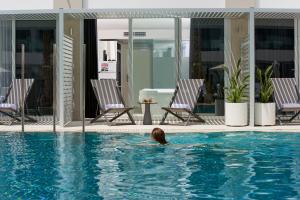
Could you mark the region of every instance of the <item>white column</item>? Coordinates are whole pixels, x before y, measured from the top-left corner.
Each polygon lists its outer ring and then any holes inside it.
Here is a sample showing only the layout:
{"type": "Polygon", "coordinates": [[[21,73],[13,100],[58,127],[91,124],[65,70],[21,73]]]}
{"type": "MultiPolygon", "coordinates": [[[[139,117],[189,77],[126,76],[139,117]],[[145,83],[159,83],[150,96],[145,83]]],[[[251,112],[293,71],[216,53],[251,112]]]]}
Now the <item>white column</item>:
{"type": "Polygon", "coordinates": [[[60,126],[64,126],[64,72],[63,49],[64,28],[64,16],[63,9],[60,9],[59,11],[58,26],[58,39],[57,37],[58,45],[58,62],[57,66],[58,68],[57,70],[58,84],[57,90],[58,94],[58,109],[59,109],[57,113],[58,113],[59,123],[60,126]]]}
{"type": "Polygon", "coordinates": [[[255,23],[254,8],[252,8],[250,9],[249,18],[249,29],[248,27],[249,35],[249,66],[250,70],[249,71],[250,75],[249,90],[250,88],[249,94],[250,92],[249,99],[249,105],[250,107],[249,112],[250,110],[249,126],[254,126],[254,115],[255,109],[254,110],[255,99],[255,23]]]}

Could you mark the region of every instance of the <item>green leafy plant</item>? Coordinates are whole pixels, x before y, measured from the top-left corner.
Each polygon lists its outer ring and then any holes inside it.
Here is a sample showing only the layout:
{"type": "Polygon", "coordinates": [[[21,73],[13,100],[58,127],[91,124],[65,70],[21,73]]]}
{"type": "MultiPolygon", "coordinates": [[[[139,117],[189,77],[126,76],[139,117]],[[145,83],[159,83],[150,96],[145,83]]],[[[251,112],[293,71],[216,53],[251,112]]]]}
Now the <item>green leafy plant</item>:
{"type": "Polygon", "coordinates": [[[249,84],[248,78],[249,80],[249,75],[246,75],[242,76],[242,70],[241,63],[241,59],[239,59],[235,68],[234,67],[231,73],[229,72],[229,68],[225,66],[224,69],[225,71],[228,75],[229,80],[228,87],[225,88],[227,102],[232,103],[240,103],[246,100],[248,96],[247,97],[246,90],[249,84]]]}
{"type": "Polygon", "coordinates": [[[257,69],[257,77],[259,81],[260,85],[260,87],[259,98],[261,103],[267,103],[272,101],[272,97],[274,89],[273,88],[271,80],[271,77],[273,73],[272,65],[271,65],[265,70],[264,74],[260,68],[257,69]]]}

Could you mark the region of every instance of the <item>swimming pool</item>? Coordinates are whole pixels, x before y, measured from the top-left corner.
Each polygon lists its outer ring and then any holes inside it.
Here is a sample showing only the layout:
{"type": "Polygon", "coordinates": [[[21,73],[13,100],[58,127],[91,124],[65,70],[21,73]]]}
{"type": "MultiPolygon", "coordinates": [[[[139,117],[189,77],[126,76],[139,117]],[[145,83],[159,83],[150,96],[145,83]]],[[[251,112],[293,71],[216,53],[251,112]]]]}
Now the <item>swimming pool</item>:
{"type": "Polygon", "coordinates": [[[170,145],[163,146],[151,145],[148,134],[106,134],[88,133],[84,134],[74,133],[57,134],[49,133],[4,133],[0,134],[0,199],[132,199],[300,199],[300,134],[291,133],[235,132],[233,133],[185,134],[173,134],[167,135],[170,145]]]}

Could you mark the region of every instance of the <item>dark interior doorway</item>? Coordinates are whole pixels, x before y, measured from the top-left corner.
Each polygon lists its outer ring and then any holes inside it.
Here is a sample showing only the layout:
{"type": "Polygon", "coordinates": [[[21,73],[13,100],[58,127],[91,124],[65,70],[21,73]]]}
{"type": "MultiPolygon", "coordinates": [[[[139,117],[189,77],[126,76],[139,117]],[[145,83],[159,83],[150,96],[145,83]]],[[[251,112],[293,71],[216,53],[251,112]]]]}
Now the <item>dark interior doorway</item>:
{"type": "Polygon", "coordinates": [[[97,104],[97,100],[94,94],[93,88],[92,88],[90,80],[93,79],[98,79],[98,71],[97,46],[97,20],[95,19],[88,19],[84,20],[84,42],[86,45],[86,78],[85,76],[86,81],[85,86],[86,84],[85,105],[85,117],[90,118],[92,118],[96,116],[97,104]]]}

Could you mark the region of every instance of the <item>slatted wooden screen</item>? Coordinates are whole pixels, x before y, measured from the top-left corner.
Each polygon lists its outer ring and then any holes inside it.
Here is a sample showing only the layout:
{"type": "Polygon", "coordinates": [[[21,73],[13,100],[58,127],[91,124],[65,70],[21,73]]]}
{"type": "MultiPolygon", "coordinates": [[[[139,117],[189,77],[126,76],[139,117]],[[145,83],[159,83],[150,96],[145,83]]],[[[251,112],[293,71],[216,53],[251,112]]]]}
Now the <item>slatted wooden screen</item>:
{"type": "Polygon", "coordinates": [[[73,40],[70,36],[64,35],[63,46],[63,50],[64,70],[63,69],[64,77],[64,84],[63,88],[64,92],[64,124],[66,124],[72,121],[73,109],[73,96],[74,92],[73,83],[73,66],[74,68],[73,59],[73,40]]]}

